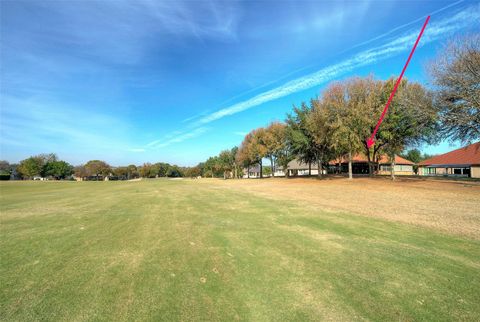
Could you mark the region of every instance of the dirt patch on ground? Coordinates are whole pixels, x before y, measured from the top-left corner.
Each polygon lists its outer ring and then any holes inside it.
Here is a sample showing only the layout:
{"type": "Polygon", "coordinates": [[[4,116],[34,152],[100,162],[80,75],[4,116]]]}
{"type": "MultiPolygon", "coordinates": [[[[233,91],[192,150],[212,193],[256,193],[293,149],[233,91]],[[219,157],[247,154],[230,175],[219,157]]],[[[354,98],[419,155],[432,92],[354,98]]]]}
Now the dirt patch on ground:
{"type": "Polygon", "coordinates": [[[476,182],[466,182],[408,179],[399,179],[394,181],[384,178],[357,178],[350,180],[343,178],[332,178],[321,180],[310,178],[297,178],[293,179],[277,178],[241,180],[208,180],[229,189],[235,189],[274,199],[300,201],[312,206],[333,211],[344,211],[355,214],[384,218],[390,220],[428,227],[451,233],[480,239],[480,184],[476,182]]]}

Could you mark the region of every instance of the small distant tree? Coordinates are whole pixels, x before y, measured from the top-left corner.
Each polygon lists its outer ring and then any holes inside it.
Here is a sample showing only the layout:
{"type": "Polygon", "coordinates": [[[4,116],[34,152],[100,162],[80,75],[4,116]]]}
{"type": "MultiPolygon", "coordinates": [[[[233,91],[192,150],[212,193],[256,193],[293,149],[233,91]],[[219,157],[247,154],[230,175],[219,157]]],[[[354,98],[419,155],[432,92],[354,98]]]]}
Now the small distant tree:
{"type": "Polygon", "coordinates": [[[87,171],[84,165],[78,165],[80,166],[75,166],[73,170],[74,172],[74,176],[82,179],[88,176],[87,171]]]}
{"type": "Polygon", "coordinates": [[[434,85],[436,86],[435,99],[435,105],[440,114],[442,128],[441,133],[444,137],[448,137],[453,141],[458,140],[465,143],[480,139],[480,33],[476,33],[470,35],[455,39],[449,42],[435,60],[430,63],[429,72],[434,85]]]}
{"type": "Polygon", "coordinates": [[[140,177],[145,178],[153,178],[157,175],[157,171],[155,167],[150,163],[145,163],[141,166],[140,166],[138,170],[140,177]]]}
{"type": "Polygon", "coordinates": [[[43,159],[37,156],[33,156],[28,158],[21,161],[20,162],[18,167],[17,170],[21,175],[24,178],[30,179],[41,174],[42,168],[43,170],[44,161],[43,159]]]}
{"type": "Polygon", "coordinates": [[[401,154],[402,157],[415,163],[420,163],[418,162],[422,161],[422,155],[420,151],[418,149],[414,148],[414,149],[409,150],[404,153],[401,154]]]}
{"type": "Polygon", "coordinates": [[[208,158],[204,165],[203,172],[203,176],[205,177],[209,177],[213,178],[218,175],[218,172],[220,169],[219,161],[217,156],[213,157],[208,158]]]}
{"type": "Polygon", "coordinates": [[[118,167],[117,167],[112,170],[113,174],[119,178],[120,180],[124,179],[123,180],[128,178],[128,167],[124,166],[120,166],[118,167]]]}
{"type": "Polygon", "coordinates": [[[42,174],[45,176],[50,176],[58,180],[59,179],[64,179],[69,176],[73,174],[74,170],[73,166],[68,163],[65,161],[60,161],[56,160],[54,161],[50,161],[46,162],[44,166],[43,165],[42,174]]]}
{"type": "Polygon", "coordinates": [[[8,161],[2,161],[4,160],[0,161],[0,180],[9,180],[12,173],[11,166],[8,161]]]}
{"type": "Polygon", "coordinates": [[[110,164],[109,166],[105,161],[97,160],[90,160],[92,161],[88,161],[85,165],[85,169],[88,177],[89,176],[94,176],[97,181],[100,175],[101,175],[105,176],[110,174],[111,170],[110,164]]]}
{"type": "Polygon", "coordinates": [[[228,179],[226,178],[229,177],[229,173],[233,173],[233,177],[235,177],[237,171],[236,168],[236,154],[237,150],[235,147],[234,149],[221,151],[218,157],[218,163],[221,170],[222,172],[223,170],[223,175],[224,179],[228,179]]]}
{"type": "Polygon", "coordinates": [[[193,167],[189,167],[185,169],[184,174],[187,177],[194,178],[198,177],[202,175],[202,165],[200,164],[193,167]]]}
{"type": "Polygon", "coordinates": [[[168,169],[166,174],[168,178],[169,177],[183,177],[183,173],[179,167],[175,165],[171,165],[168,169]]]}
{"type": "Polygon", "coordinates": [[[422,162],[422,156],[421,152],[417,149],[413,149],[406,151],[407,152],[401,154],[402,157],[415,163],[415,164],[413,167],[415,174],[419,173],[418,172],[418,165],[417,165],[421,160],[422,162]]]}
{"type": "Polygon", "coordinates": [[[158,177],[165,177],[167,176],[167,172],[170,167],[170,164],[161,162],[159,163],[155,163],[154,166],[156,171],[156,175],[158,175],[158,177]]]}
{"type": "Polygon", "coordinates": [[[138,167],[132,164],[127,166],[127,179],[129,180],[135,178],[139,178],[138,167]]]}

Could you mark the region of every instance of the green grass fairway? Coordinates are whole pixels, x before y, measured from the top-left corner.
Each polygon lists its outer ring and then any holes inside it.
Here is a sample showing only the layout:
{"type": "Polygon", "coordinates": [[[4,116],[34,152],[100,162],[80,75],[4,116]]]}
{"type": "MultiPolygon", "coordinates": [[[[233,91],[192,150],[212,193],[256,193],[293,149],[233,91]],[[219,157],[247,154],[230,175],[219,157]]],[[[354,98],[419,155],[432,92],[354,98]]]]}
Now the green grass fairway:
{"type": "Polygon", "coordinates": [[[211,321],[252,320],[259,321],[312,320],[445,321],[449,320],[478,321],[480,316],[480,241],[466,237],[450,235],[425,228],[352,214],[329,212],[299,202],[274,200],[227,188],[216,180],[151,180],[135,182],[1,182],[0,320],[6,321],[61,320],[65,321],[110,320],[196,320],[211,321]]]}

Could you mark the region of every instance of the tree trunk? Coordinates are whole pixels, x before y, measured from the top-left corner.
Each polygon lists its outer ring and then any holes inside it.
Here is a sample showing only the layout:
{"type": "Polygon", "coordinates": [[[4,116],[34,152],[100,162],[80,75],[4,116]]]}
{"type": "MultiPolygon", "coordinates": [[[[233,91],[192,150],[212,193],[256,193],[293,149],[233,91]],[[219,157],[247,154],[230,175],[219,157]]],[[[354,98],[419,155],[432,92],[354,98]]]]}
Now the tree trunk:
{"type": "Polygon", "coordinates": [[[250,172],[249,169],[250,171],[250,166],[247,166],[247,178],[250,178],[250,172]]]}
{"type": "Polygon", "coordinates": [[[311,162],[309,162],[309,176],[311,176],[311,162]]]}
{"type": "Polygon", "coordinates": [[[271,175],[273,178],[274,174],[274,163],[273,158],[274,157],[270,158],[271,164],[271,175]]]}
{"type": "Polygon", "coordinates": [[[352,154],[350,151],[348,154],[348,164],[349,178],[350,180],[353,179],[352,161],[352,154]]]}
{"type": "Polygon", "coordinates": [[[369,174],[370,177],[373,177],[373,167],[372,160],[371,156],[370,151],[368,148],[367,156],[368,160],[369,174]]]}
{"type": "MultiPolygon", "coordinates": [[[[373,151],[372,157],[373,163],[375,163],[377,154],[378,149],[377,151],[375,148],[374,146],[373,151]]],[[[377,167],[377,172],[378,170],[377,165],[378,167],[378,161],[377,164],[372,164],[372,171],[371,176],[373,177],[375,174],[375,170],[377,167]]]]}
{"type": "Polygon", "coordinates": [[[392,156],[391,157],[391,179],[393,180],[397,179],[395,177],[395,155],[394,155],[392,156]]]}
{"type": "Polygon", "coordinates": [[[317,159],[318,176],[319,179],[322,179],[323,178],[322,163],[322,156],[320,155],[317,159]]]}
{"type": "Polygon", "coordinates": [[[263,178],[263,166],[262,161],[261,159],[259,163],[260,167],[260,178],[263,178]]]}

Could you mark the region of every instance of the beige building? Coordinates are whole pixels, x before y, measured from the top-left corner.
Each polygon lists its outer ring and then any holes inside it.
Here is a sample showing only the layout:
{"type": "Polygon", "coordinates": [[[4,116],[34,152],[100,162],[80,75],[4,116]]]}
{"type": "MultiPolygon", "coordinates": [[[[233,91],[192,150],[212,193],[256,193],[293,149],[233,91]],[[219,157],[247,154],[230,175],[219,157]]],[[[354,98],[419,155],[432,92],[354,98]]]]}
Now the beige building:
{"type": "Polygon", "coordinates": [[[419,163],[419,174],[426,176],[442,176],[463,177],[480,178],[480,142],[478,142],[468,146],[440,155],[434,157],[419,163]]]}
{"type": "MultiPolygon", "coordinates": [[[[394,167],[395,175],[414,175],[414,168],[413,170],[414,163],[395,154],[394,167]]],[[[352,157],[352,170],[353,174],[368,174],[369,172],[368,158],[362,154],[358,154],[352,157]]],[[[387,156],[383,155],[375,161],[371,161],[377,174],[382,175],[390,175],[391,173],[392,162],[387,156]]],[[[331,161],[329,167],[330,171],[334,173],[348,173],[348,160],[345,158],[341,158],[343,159],[331,161]]]]}

